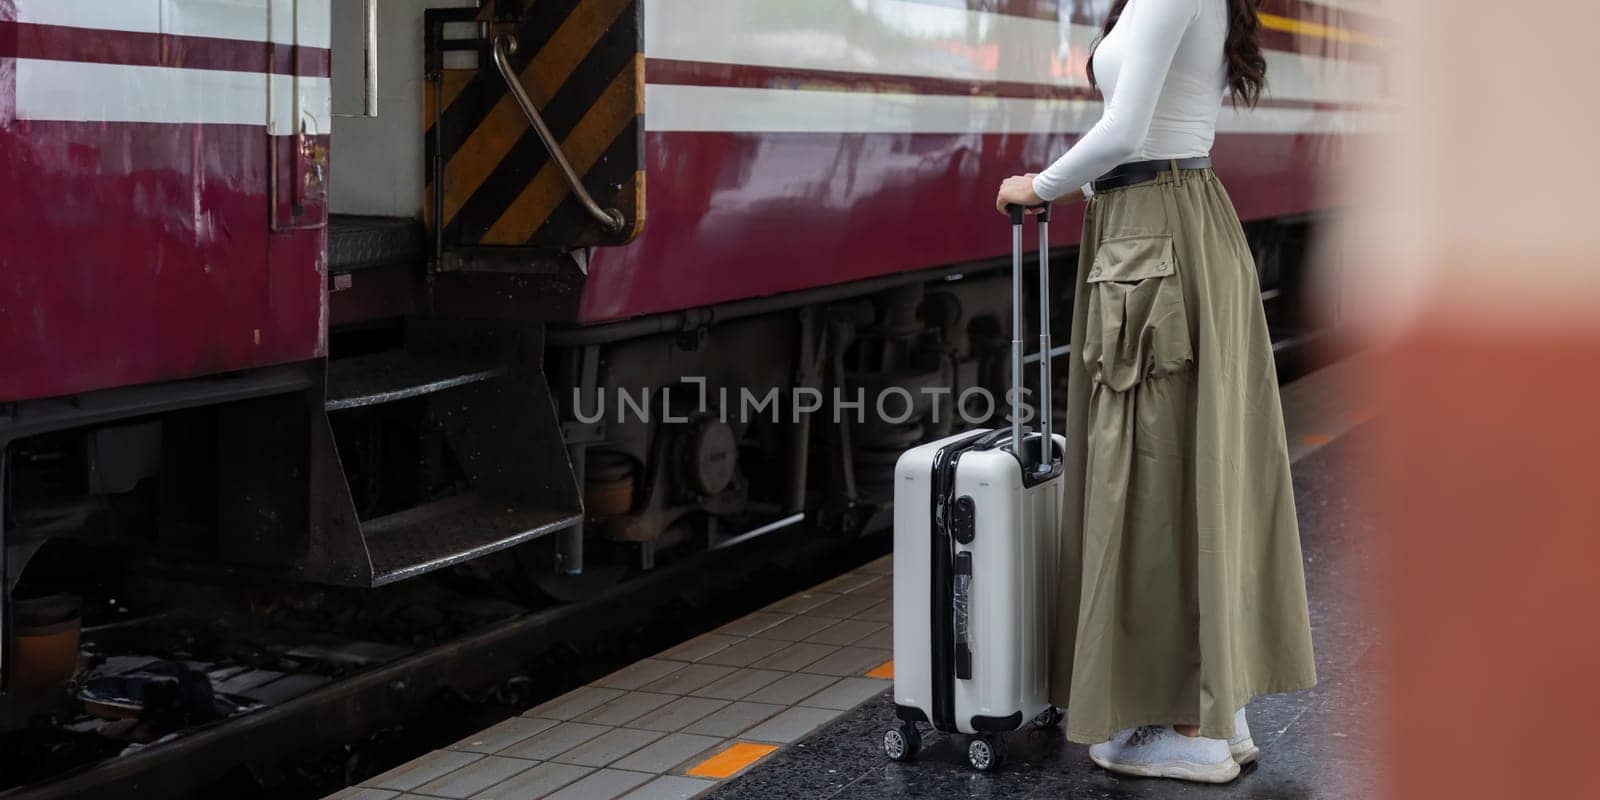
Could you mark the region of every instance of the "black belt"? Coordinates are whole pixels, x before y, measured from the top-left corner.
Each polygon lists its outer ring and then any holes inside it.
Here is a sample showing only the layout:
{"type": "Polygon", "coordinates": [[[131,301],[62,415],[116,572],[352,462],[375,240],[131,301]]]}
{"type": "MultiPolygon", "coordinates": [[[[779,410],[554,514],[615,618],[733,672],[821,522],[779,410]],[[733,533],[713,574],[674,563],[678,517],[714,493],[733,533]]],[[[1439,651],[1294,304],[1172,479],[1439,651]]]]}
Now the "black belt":
{"type": "Polygon", "coordinates": [[[1207,169],[1211,167],[1211,159],[1207,157],[1193,157],[1195,158],[1153,160],[1127,163],[1117,167],[1093,182],[1092,187],[1095,192],[1107,191],[1153,180],[1161,173],[1173,169],[1175,164],[1177,170],[1207,169]]]}

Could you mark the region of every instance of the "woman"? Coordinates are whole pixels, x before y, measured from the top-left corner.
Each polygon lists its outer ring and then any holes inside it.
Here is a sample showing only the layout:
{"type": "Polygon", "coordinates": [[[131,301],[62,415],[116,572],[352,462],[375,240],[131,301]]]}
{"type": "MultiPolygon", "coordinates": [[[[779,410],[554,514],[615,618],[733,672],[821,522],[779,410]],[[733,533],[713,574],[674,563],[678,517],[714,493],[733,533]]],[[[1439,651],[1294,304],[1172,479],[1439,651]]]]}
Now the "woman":
{"type": "Polygon", "coordinates": [[[1120,773],[1214,782],[1230,782],[1256,754],[1243,711],[1257,695],[1303,689],[1315,683],[1301,555],[1274,363],[1251,254],[1232,205],[1207,160],[1224,95],[1253,106],[1266,79],[1254,0],[1115,0],[1089,65],[1106,98],[1104,116],[1073,148],[1043,172],[1004,180],[996,203],[1031,206],[1088,195],[1072,325],[1066,432],[1066,489],[1052,688],[1053,702],[1067,710],[1069,739],[1090,744],[1095,763],[1120,773]]]}

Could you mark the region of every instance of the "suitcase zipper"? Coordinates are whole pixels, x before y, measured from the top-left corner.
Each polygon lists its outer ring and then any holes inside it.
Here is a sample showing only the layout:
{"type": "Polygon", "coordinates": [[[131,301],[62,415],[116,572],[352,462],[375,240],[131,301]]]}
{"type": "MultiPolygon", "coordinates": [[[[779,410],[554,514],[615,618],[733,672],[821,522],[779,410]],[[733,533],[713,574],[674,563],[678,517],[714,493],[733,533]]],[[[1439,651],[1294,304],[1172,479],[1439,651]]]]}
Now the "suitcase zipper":
{"type": "MultiPolygon", "coordinates": [[[[932,535],[931,626],[931,646],[933,662],[932,724],[938,729],[949,732],[957,730],[954,711],[954,682],[958,676],[958,658],[955,599],[956,561],[953,511],[956,467],[962,453],[972,448],[984,435],[980,431],[942,448],[935,454],[931,468],[932,535]]],[[[967,655],[966,679],[970,677],[970,649],[967,655]]]]}

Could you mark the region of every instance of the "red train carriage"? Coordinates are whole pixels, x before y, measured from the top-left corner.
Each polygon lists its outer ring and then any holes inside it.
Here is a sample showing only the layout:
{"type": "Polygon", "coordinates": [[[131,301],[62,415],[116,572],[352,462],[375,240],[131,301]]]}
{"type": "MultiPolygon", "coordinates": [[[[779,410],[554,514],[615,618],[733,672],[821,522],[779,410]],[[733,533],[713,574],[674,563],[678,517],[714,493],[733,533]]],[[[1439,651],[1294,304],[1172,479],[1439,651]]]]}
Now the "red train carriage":
{"type": "MultiPolygon", "coordinates": [[[[6,615],[62,575],[56,555],[90,549],[316,582],[373,587],[470,560],[479,572],[530,575],[563,597],[676,554],[809,518],[827,529],[871,527],[897,453],[954,423],[933,414],[922,389],[1004,386],[1004,228],[981,223],[999,177],[1047,164],[1100,114],[1083,66],[1106,0],[384,0],[111,0],[0,0],[0,533],[5,539],[6,615]],[[729,414],[720,392],[798,387],[848,396],[900,388],[920,398],[903,421],[729,414]],[[658,412],[647,418],[588,413],[621,390],[658,412]]],[[[1271,86],[1261,109],[1224,112],[1214,156],[1256,243],[1268,298],[1287,284],[1320,202],[1315,179],[1382,104],[1381,45],[1365,3],[1270,0],[1263,5],[1271,86]]],[[[1058,214],[1053,242],[1076,241],[1076,214],[1058,214]]],[[[1278,325],[1295,324],[1282,302],[1270,309],[1278,325]]]]}

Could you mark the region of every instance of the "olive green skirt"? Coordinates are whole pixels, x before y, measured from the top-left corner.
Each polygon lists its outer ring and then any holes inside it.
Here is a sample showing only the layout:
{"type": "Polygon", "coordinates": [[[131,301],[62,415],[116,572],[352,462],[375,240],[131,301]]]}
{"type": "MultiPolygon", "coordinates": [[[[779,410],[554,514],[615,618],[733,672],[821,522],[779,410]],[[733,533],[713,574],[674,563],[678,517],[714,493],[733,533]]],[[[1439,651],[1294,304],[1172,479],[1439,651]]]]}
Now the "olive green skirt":
{"type": "Polygon", "coordinates": [[[1144,724],[1198,724],[1204,737],[1231,737],[1234,712],[1257,695],[1304,689],[1316,683],[1303,568],[1274,359],[1252,257],[1230,199],[1210,169],[1165,173],[1155,182],[1099,193],[1088,204],[1076,284],[1067,393],[1065,491],[1052,688],[1053,703],[1067,710],[1068,737],[1084,744],[1107,740],[1115,731],[1144,724]]]}

